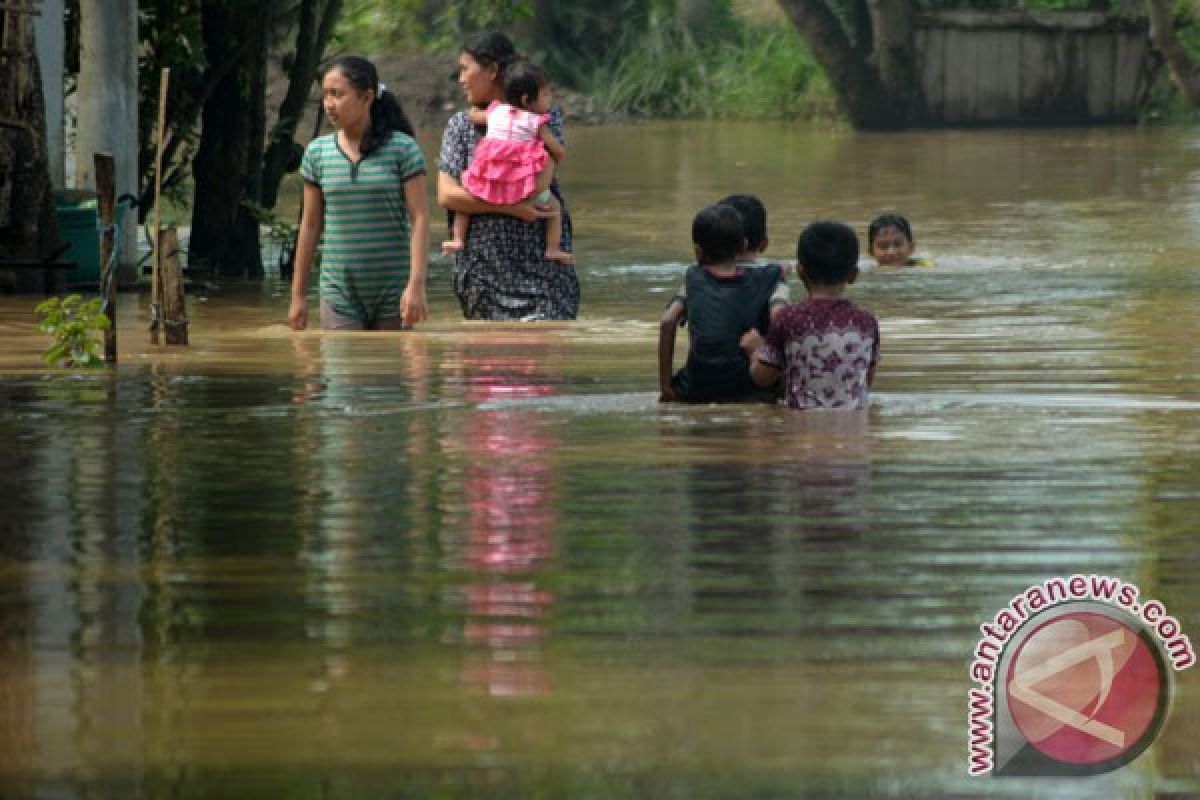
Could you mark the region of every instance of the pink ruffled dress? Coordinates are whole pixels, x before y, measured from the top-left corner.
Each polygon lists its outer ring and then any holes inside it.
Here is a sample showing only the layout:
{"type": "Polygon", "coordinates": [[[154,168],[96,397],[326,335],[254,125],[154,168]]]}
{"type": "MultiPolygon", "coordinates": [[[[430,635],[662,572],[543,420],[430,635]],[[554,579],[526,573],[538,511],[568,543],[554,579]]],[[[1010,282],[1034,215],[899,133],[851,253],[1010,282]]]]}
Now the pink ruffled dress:
{"type": "Polygon", "coordinates": [[[472,195],[487,202],[499,205],[507,205],[517,203],[531,196],[535,192],[537,175],[546,167],[547,152],[537,133],[539,127],[549,121],[549,115],[531,112],[494,100],[487,108],[487,134],[477,144],[473,159],[463,175],[462,184],[472,195]]]}

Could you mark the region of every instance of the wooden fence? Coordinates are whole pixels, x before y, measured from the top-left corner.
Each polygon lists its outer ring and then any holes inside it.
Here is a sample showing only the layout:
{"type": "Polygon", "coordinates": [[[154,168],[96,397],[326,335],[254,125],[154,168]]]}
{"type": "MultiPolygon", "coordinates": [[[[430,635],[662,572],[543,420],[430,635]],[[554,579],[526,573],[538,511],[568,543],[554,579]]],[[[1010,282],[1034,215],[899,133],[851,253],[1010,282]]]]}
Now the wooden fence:
{"type": "Polygon", "coordinates": [[[929,122],[934,125],[999,125],[1135,123],[1154,74],[1157,63],[1148,38],[1148,23],[1143,19],[1092,12],[949,12],[921,16],[917,32],[918,57],[929,122]]]}

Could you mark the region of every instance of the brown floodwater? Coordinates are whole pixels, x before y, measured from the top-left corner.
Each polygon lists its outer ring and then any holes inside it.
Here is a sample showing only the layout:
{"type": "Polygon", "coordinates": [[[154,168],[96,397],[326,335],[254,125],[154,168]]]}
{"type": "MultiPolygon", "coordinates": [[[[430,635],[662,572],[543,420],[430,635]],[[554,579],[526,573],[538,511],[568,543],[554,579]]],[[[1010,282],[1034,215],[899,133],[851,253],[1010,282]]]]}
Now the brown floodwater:
{"type": "Polygon", "coordinates": [[[151,346],[145,297],[121,296],[119,366],[112,370],[45,370],[30,297],[0,296],[0,797],[21,798],[452,798],[1007,797],[1144,798],[1200,796],[1200,681],[1194,669],[1177,674],[1172,710],[1158,741],[1132,765],[1096,779],[1017,781],[967,777],[967,667],[983,623],[1026,585],[1077,572],[1117,575],[1163,601],[1190,634],[1200,636],[1200,425],[1200,132],[1115,129],[867,135],[783,125],[698,123],[573,130],[563,180],[576,224],[583,311],[576,323],[492,324],[461,322],[444,260],[431,264],[432,321],[407,334],[293,334],[283,325],[288,291],[275,280],[190,295],[191,347],[151,346]],[[906,212],[934,269],[865,271],[851,295],[881,318],[883,358],[868,413],[804,414],[757,406],[665,407],[655,402],[657,317],[690,258],[690,218],[699,207],[741,190],[759,193],[770,210],[771,256],[789,260],[801,225],[817,216],[843,219],[858,229],[885,207],[906,212]]]}

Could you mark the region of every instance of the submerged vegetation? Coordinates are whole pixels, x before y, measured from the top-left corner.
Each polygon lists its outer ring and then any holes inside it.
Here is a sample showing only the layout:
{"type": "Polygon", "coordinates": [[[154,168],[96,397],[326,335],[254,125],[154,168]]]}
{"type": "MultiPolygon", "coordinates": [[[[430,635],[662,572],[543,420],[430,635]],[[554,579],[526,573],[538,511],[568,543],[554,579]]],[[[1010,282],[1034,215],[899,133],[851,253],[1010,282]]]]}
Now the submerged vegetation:
{"type": "Polygon", "coordinates": [[[64,298],[52,297],[36,306],[35,311],[41,318],[39,329],[53,337],[53,343],[43,354],[44,361],[50,366],[85,367],[102,366],[104,362],[102,354],[102,341],[95,337],[111,327],[108,318],[101,312],[102,302],[99,298],[85,301],[75,293],[64,298]]]}

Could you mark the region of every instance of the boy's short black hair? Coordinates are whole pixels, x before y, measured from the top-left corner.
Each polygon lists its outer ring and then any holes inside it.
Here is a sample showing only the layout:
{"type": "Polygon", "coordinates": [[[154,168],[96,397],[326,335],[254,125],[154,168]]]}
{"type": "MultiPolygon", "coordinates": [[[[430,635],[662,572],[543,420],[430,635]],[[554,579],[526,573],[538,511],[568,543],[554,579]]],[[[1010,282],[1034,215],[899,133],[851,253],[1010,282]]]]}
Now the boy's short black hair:
{"type": "Polygon", "coordinates": [[[842,223],[833,221],[816,221],[807,226],[800,235],[797,248],[797,260],[803,268],[805,277],[813,283],[821,285],[835,285],[849,282],[856,272],[859,255],[859,243],[856,235],[850,227],[842,223]]]}
{"type": "Polygon", "coordinates": [[[744,231],[748,250],[757,251],[763,249],[767,242],[767,212],[763,203],[756,195],[748,194],[735,194],[726,197],[718,202],[734,207],[742,217],[744,231]]]}
{"type": "Polygon", "coordinates": [[[692,241],[701,251],[701,264],[716,264],[734,261],[743,251],[746,239],[741,216],[733,206],[719,203],[707,207],[699,212],[694,218],[692,226],[692,241]]]}

